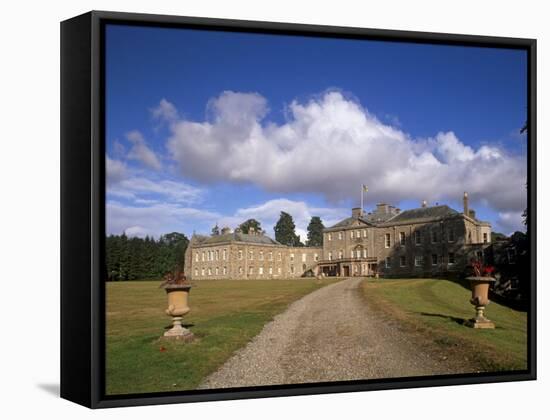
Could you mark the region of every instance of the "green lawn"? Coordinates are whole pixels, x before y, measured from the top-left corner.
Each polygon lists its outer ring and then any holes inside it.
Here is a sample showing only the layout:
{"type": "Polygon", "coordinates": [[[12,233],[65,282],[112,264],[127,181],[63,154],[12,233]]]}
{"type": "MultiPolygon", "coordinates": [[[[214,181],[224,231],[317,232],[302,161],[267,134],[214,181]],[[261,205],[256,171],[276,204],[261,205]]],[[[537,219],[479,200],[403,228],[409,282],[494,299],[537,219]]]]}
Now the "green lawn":
{"type": "Polygon", "coordinates": [[[478,364],[482,370],[492,371],[499,370],[522,370],[527,368],[527,316],[525,312],[520,312],[492,302],[486,308],[485,315],[497,325],[495,330],[475,330],[462,325],[463,321],[474,316],[474,308],[469,302],[471,295],[470,291],[451,281],[435,279],[404,279],[400,280],[370,280],[363,283],[365,298],[375,307],[401,322],[409,330],[418,332],[426,337],[430,337],[439,348],[450,352],[468,354],[471,360],[478,364]]]}
{"type": "Polygon", "coordinates": [[[191,324],[190,328],[197,338],[194,342],[188,344],[174,343],[158,340],[171,320],[164,312],[167,305],[167,299],[164,290],[158,288],[159,282],[107,282],[106,389],[108,395],[183,390],[193,389],[208,375],[217,369],[235,352],[260,332],[263,326],[292,302],[316,289],[335,281],[333,280],[299,279],[295,280],[206,280],[194,283],[189,300],[191,312],[184,317],[184,324],[191,324]]]}

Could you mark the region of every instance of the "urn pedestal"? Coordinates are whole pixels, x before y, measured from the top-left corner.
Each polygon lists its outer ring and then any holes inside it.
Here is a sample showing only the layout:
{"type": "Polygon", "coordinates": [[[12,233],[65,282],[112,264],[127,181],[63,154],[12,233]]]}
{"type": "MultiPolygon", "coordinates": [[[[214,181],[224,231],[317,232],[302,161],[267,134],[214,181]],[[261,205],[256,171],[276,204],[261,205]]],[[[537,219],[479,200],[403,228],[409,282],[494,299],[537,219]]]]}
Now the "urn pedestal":
{"type": "Polygon", "coordinates": [[[494,283],[496,279],[492,277],[478,276],[465,278],[470,282],[472,292],[472,296],[470,303],[475,306],[476,316],[470,320],[466,321],[465,325],[472,328],[481,329],[494,329],[495,327],[494,323],[485,317],[484,312],[485,308],[489,303],[488,293],[490,285],[494,283]]]}
{"type": "Polygon", "coordinates": [[[165,332],[162,338],[169,339],[187,341],[193,340],[194,336],[192,332],[182,326],[182,319],[190,310],[188,303],[188,299],[191,287],[190,285],[166,285],[165,287],[168,299],[168,307],[165,311],[167,315],[172,317],[173,327],[165,332]]]}

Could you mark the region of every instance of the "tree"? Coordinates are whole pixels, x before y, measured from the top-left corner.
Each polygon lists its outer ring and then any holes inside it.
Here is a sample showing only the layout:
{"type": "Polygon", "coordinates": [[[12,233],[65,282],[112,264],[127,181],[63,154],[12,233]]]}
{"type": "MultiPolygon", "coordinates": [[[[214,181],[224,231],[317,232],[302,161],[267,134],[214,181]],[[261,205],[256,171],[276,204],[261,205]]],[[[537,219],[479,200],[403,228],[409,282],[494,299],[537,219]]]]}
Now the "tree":
{"type": "Polygon", "coordinates": [[[295,225],[293,219],[291,215],[285,212],[281,211],[280,217],[277,223],[274,228],[275,235],[275,239],[279,242],[284,245],[291,246],[303,246],[300,241],[300,237],[295,233],[295,225]]]}
{"type": "Polygon", "coordinates": [[[128,239],[124,233],[120,235],[108,235],[105,242],[106,248],[105,275],[107,280],[142,280],[160,278],[165,272],[183,269],[184,263],[184,254],[189,242],[186,236],[177,232],[173,232],[160,237],[158,241],[148,235],[144,239],[135,237],[128,239]]]}
{"type": "Polygon", "coordinates": [[[220,235],[220,230],[217,224],[212,228],[211,233],[212,231],[212,236],[216,236],[220,235]]]}
{"type": "Polygon", "coordinates": [[[307,246],[311,247],[315,246],[317,247],[323,245],[323,232],[324,226],[321,219],[317,216],[313,216],[311,219],[309,224],[307,228],[307,246]]]}
{"type": "Polygon", "coordinates": [[[239,225],[239,227],[242,233],[248,234],[250,230],[250,228],[252,228],[257,232],[261,232],[261,223],[255,219],[251,218],[239,225]]]}

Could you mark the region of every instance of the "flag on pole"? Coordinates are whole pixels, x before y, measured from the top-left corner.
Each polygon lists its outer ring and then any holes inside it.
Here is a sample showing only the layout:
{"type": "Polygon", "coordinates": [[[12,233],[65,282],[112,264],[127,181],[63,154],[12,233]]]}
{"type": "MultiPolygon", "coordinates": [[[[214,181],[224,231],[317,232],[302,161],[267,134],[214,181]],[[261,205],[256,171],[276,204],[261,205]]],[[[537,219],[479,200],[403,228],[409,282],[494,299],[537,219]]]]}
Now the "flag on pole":
{"type": "Polygon", "coordinates": [[[367,185],[363,184],[363,192],[367,192],[368,190],[368,189],[367,185]]]}

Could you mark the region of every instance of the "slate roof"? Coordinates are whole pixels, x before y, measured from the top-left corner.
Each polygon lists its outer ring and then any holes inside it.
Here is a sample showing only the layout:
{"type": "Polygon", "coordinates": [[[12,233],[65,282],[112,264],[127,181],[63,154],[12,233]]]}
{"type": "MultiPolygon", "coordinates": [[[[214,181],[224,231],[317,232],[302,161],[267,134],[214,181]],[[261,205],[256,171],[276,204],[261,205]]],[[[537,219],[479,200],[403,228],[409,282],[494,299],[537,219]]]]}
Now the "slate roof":
{"type": "Polygon", "coordinates": [[[280,243],[274,240],[267,236],[263,235],[256,234],[254,235],[235,232],[224,234],[219,235],[207,236],[195,235],[196,242],[202,245],[210,245],[231,242],[241,242],[257,244],[270,245],[281,245],[280,243]]]}
{"type": "Polygon", "coordinates": [[[439,206],[424,207],[403,211],[397,214],[387,213],[379,213],[377,212],[369,213],[359,218],[351,216],[324,230],[329,231],[341,229],[350,226],[356,221],[358,220],[369,225],[390,225],[393,223],[401,223],[423,219],[440,219],[459,215],[460,213],[446,205],[437,205],[439,206]]]}
{"type": "Polygon", "coordinates": [[[359,220],[365,223],[370,224],[371,224],[363,218],[360,218],[350,217],[345,219],[326,229],[324,231],[329,230],[343,228],[350,226],[357,220],[359,220]]]}
{"type": "Polygon", "coordinates": [[[438,219],[450,217],[458,215],[460,213],[446,205],[437,205],[439,206],[423,207],[414,209],[406,210],[392,217],[391,219],[387,220],[388,223],[399,222],[405,222],[412,221],[420,219],[438,219]]]}

